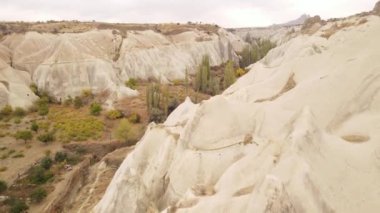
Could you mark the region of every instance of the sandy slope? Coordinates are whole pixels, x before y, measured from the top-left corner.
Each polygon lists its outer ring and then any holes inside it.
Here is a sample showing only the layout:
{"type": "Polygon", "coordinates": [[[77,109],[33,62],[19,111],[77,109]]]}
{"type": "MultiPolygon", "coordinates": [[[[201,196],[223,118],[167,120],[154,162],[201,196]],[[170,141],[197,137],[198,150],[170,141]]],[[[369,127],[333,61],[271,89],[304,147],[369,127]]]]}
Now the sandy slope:
{"type": "Polygon", "coordinates": [[[328,39],[319,36],[334,23],[329,23],[312,36],[301,35],[272,50],[266,58],[252,66],[251,71],[223,93],[197,105],[186,101],[170,116],[165,124],[159,125],[151,124],[136,148],[125,160],[115,175],[103,198],[95,208],[93,212],[161,212],[262,212],[377,212],[380,208],[379,196],[380,192],[380,63],[380,39],[380,17],[368,15],[366,24],[358,24],[362,18],[353,18],[346,20],[352,22],[351,26],[339,30],[328,39]]]}

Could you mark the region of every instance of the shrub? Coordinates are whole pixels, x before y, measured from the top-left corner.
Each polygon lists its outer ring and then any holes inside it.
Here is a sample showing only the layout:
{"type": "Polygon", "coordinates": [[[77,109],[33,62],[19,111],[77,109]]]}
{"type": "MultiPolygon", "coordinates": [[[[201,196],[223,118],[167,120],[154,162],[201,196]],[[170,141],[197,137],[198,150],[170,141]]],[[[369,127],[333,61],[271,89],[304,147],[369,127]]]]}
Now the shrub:
{"type": "Polygon", "coordinates": [[[25,202],[19,199],[13,198],[11,198],[7,200],[6,203],[7,204],[10,206],[10,213],[19,213],[26,212],[29,208],[25,202]]]}
{"type": "Polygon", "coordinates": [[[23,153],[21,152],[19,153],[18,153],[11,157],[14,158],[21,158],[25,157],[23,153]]]}
{"type": "Polygon", "coordinates": [[[107,112],[106,117],[111,120],[115,120],[123,117],[123,115],[121,111],[119,110],[111,110],[107,112]]]}
{"type": "Polygon", "coordinates": [[[0,114],[3,118],[4,117],[12,115],[13,109],[10,105],[6,105],[1,109],[0,114]]]}
{"type": "Polygon", "coordinates": [[[38,88],[36,84],[33,83],[29,86],[31,90],[34,94],[38,96],[39,95],[38,92],[38,88]]]}
{"type": "Polygon", "coordinates": [[[23,130],[25,131],[17,131],[15,135],[15,138],[18,139],[24,140],[25,143],[30,140],[33,138],[31,137],[33,137],[31,132],[27,130],[23,130]]]}
{"type": "Polygon", "coordinates": [[[149,119],[151,121],[152,121],[160,123],[164,121],[166,117],[164,111],[158,108],[153,108],[150,110],[149,119]]]}
{"type": "Polygon", "coordinates": [[[116,138],[119,140],[124,141],[122,142],[127,142],[130,136],[131,130],[131,123],[126,119],[122,119],[119,124],[117,128],[116,128],[114,133],[116,138]]]}
{"type": "Polygon", "coordinates": [[[128,117],[128,121],[132,123],[140,123],[141,117],[140,115],[136,113],[133,113],[128,117]]]}
{"type": "Polygon", "coordinates": [[[72,105],[73,101],[72,97],[70,96],[68,96],[68,98],[64,100],[64,104],[65,106],[69,106],[72,105]]]}
{"type": "Polygon", "coordinates": [[[16,124],[20,124],[21,122],[21,121],[20,117],[16,117],[14,120],[15,125],[16,124]]]}
{"type": "Polygon", "coordinates": [[[81,108],[83,106],[83,102],[81,98],[79,97],[75,97],[74,100],[74,107],[77,109],[81,108]]]}
{"type": "Polygon", "coordinates": [[[36,203],[40,203],[47,195],[47,194],[46,190],[40,187],[36,189],[30,194],[32,195],[30,195],[32,202],[36,203]]]}
{"type": "Polygon", "coordinates": [[[39,185],[42,184],[46,183],[47,181],[53,177],[53,175],[50,171],[46,170],[41,166],[37,166],[32,168],[28,177],[28,178],[31,183],[39,185]]]}
{"type": "Polygon", "coordinates": [[[81,95],[82,97],[86,99],[86,98],[91,99],[93,96],[92,90],[90,89],[84,89],[83,91],[82,89],[81,95]]]}
{"type": "Polygon", "coordinates": [[[243,68],[238,68],[235,73],[236,76],[239,77],[240,77],[246,74],[246,70],[242,69],[243,68]]]}
{"type": "Polygon", "coordinates": [[[26,113],[24,109],[20,107],[16,107],[13,113],[14,116],[19,117],[24,117],[26,113]]]}
{"type": "Polygon", "coordinates": [[[54,159],[56,162],[62,162],[66,160],[67,160],[67,153],[63,152],[56,152],[54,159]]]}
{"type": "Polygon", "coordinates": [[[42,167],[47,170],[50,169],[51,165],[52,167],[53,162],[51,158],[47,156],[45,156],[45,157],[41,159],[40,163],[41,167],[42,167]]]}
{"type": "Polygon", "coordinates": [[[46,143],[54,141],[54,133],[52,132],[48,132],[43,134],[42,134],[37,137],[37,139],[41,142],[46,143]]]}
{"type": "Polygon", "coordinates": [[[137,80],[133,78],[130,78],[129,80],[125,82],[125,85],[130,88],[132,89],[136,89],[137,85],[137,80]]]}
{"type": "Polygon", "coordinates": [[[7,190],[8,187],[6,182],[2,180],[0,180],[0,193],[2,193],[7,190]]]}
{"type": "Polygon", "coordinates": [[[39,126],[35,121],[32,121],[31,126],[31,130],[35,132],[38,132],[39,126]]]}
{"type": "Polygon", "coordinates": [[[93,102],[90,106],[90,111],[91,115],[97,116],[101,114],[100,113],[102,110],[102,108],[100,104],[95,102],[94,104],[93,102]]]}
{"type": "Polygon", "coordinates": [[[36,108],[39,115],[44,116],[42,115],[47,115],[49,111],[49,98],[47,97],[43,97],[41,98],[35,102],[35,108],[36,108]]]}

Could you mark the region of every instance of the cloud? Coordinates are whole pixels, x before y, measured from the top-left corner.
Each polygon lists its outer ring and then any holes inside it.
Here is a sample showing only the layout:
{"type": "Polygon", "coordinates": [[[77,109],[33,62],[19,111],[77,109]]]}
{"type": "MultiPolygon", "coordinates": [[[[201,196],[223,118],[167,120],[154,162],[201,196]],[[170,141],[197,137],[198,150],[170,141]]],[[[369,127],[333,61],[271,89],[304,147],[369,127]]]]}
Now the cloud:
{"type": "Polygon", "coordinates": [[[67,0],[63,1],[51,0],[0,0],[0,20],[10,21],[21,20],[27,21],[50,20],[91,20],[115,22],[153,23],[198,21],[210,23],[215,23],[225,27],[262,26],[289,21],[305,13],[313,15],[318,14],[325,18],[346,16],[363,11],[367,11],[371,9],[377,0],[307,0],[206,0],[106,0],[67,0]]]}

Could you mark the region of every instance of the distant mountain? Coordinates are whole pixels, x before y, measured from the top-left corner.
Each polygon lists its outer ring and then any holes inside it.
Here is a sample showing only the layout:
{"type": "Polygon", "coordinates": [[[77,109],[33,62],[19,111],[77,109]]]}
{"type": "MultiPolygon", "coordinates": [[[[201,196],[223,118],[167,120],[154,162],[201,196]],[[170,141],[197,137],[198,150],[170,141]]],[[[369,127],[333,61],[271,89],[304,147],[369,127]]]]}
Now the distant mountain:
{"type": "Polygon", "coordinates": [[[275,24],[275,26],[287,27],[288,26],[302,25],[305,21],[306,19],[310,18],[310,15],[306,14],[301,15],[299,18],[298,18],[294,20],[281,24],[275,24]]]}

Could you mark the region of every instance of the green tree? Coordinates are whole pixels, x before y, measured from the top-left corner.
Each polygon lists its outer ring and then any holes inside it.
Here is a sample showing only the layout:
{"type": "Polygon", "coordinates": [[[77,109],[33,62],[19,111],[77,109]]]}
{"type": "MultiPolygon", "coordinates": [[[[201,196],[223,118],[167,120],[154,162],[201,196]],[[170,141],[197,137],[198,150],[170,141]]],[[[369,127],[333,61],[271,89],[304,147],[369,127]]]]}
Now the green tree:
{"type": "Polygon", "coordinates": [[[198,70],[196,74],[194,88],[197,92],[198,91],[206,93],[209,87],[209,83],[211,76],[211,71],[209,57],[210,56],[207,55],[203,56],[202,61],[198,68],[198,70]]]}
{"type": "Polygon", "coordinates": [[[24,140],[25,143],[30,140],[31,140],[33,136],[32,135],[31,131],[25,130],[21,131],[17,131],[15,135],[15,138],[18,139],[24,140]]]}
{"type": "Polygon", "coordinates": [[[233,84],[236,80],[234,69],[233,63],[232,61],[228,61],[224,69],[224,78],[223,83],[224,89],[228,88],[229,86],[233,84]]]}

